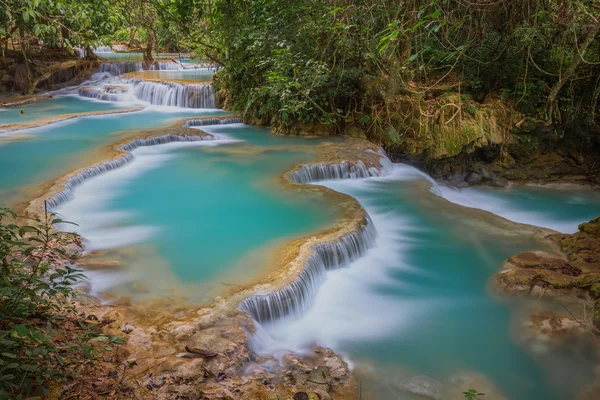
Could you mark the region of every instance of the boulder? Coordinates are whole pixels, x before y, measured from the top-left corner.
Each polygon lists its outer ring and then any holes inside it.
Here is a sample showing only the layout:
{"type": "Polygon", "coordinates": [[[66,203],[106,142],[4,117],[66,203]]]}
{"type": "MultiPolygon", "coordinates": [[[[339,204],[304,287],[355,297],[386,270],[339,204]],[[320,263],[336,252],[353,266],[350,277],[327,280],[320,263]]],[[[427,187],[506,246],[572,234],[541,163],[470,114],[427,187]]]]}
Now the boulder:
{"type": "Polygon", "coordinates": [[[479,184],[482,180],[482,176],[477,173],[473,172],[471,172],[466,176],[465,181],[470,185],[475,185],[479,184]]]}

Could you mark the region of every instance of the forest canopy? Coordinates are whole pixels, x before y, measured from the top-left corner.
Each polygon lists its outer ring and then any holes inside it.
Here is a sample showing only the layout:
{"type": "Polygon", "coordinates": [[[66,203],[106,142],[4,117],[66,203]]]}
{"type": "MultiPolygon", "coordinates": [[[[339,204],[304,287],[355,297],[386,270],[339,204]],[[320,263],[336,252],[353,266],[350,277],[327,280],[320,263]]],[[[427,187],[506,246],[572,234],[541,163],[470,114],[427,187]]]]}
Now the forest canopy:
{"type": "MultiPolygon", "coordinates": [[[[4,15],[0,35],[3,51],[18,50],[27,61],[36,46],[71,49],[79,46],[88,50],[87,56],[93,58],[92,47],[117,41],[144,52],[146,65],[153,62],[153,51],[190,51],[224,68],[217,76],[215,84],[225,105],[243,113],[246,118],[288,132],[316,124],[327,127],[332,133],[346,132],[351,126],[358,126],[373,134],[383,132],[392,139],[410,127],[399,98],[428,99],[443,93],[459,93],[477,102],[498,98],[523,115],[548,124],[563,124],[575,120],[597,124],[600,112],[600,3],[596,0],[404,0],[385,2],[374,0],[289,0],[0,0],[0,12],[4,15]]],[[[418,112],[428,112],[419,103],[418,112]]]]}

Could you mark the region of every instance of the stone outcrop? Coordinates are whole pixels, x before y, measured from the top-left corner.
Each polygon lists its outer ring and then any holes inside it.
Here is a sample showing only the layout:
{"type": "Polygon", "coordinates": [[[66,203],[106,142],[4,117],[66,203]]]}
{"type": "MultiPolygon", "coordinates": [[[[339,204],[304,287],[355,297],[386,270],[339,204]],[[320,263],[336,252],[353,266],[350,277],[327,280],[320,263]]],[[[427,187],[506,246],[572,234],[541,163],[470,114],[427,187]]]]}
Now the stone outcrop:
{"type": "MultiPolygon", "coordinates": [[[[495,278],[497,285],[505,291],[514,292],[524,292],[535,295],[570,296],[596,303],[595,310],[599,309],[600,289],[600,217],[579,225],[579,232],[572,234],[552,234],[548,238],[560,251],[556,254],[552,254],[540,252],[529,252],[521,253],[509,258],[501,272],[497,274],[495,278]]],[[[600,314],[597,310],[593,321],[596,326],[600,328],[600,314]]]]}

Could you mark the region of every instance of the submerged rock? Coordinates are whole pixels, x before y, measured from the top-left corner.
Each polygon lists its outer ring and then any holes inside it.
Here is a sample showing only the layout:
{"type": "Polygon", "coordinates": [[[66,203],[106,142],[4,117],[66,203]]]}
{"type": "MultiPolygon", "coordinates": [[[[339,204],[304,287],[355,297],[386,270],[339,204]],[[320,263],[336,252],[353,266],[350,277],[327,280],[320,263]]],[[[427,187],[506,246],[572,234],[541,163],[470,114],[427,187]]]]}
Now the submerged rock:
{"type": "Polygon", "coordinates": [[[430,399],[438,400],[442,398],[443,390],[443,384],[435,379],[424,375],[420,375],[412,378],[408,383],[404,385],[405,390],[411,393],[420,395],[430,399]]]}

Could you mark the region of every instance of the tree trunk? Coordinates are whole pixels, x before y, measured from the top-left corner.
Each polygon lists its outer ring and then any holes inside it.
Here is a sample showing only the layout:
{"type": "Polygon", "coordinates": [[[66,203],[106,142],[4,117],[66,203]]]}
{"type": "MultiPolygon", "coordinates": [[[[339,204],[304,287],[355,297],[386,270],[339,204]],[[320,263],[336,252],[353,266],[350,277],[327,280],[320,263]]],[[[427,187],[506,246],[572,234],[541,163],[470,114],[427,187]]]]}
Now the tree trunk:
{"type": "Polygon", "coordinates": [[[27,75],[27,85],[26,94],[33,94],[35,88],[32,84],[33,81],[32,76],[31,68],[27,54],[27,46],[25,37],[22,27],[20,30],[20,45],[21,53],[23,57],[27,75]]]}
{"type": "Polygon", "coordinates": [[[552,125],[552,115],[556,105],[556,98],[562,88],[573,76],[577,68],[583,60],[586,51],[589,46],[594,40],[600,29],[600,24],[594,24],[588,31],[584,40],[579,50],[575,49],[576,53],[571,64],[564,74],[561,75],[559,81],[554,86],[549,94],[546,107],[547,119],[547,124],[552,125]]]}
{"type": "Polygon", "coordinates": [[[96,55],[91,47],[92,46],[86,46],[85,51],[85,58],[90,60],[94,60],[98,59],[97,55],[96,55]]]}
{"type": "Polygon", "coordinates": [[[154,62],[154,60],[152,54],[153,49],[154,45],[154,36],[152,32],[149,32],[148,36],[148,40],[145,48],[144,51],[143,58],[144,56],[144,69],[149,69],[150,67],[154,62]]]}

